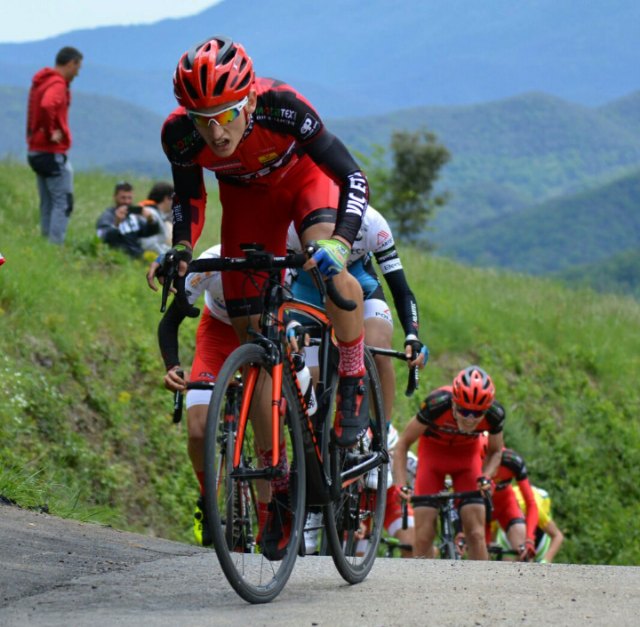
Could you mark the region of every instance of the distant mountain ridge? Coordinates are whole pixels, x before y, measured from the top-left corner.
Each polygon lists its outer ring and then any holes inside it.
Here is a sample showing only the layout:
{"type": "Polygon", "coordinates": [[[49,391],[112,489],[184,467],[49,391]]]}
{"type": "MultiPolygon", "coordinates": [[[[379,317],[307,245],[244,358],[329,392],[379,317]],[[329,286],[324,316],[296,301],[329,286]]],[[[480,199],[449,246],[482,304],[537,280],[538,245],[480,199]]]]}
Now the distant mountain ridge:
{"type": "Polygon", "coordinates": [[[51,63],[56,50],[63,45],[76,45],[85,53],[85,65],[76,85],[78,90],[118,97],[165,115],[172,108],[171,77],[180,54],[196,42],[216,33],[229,34],[246,45],[260,74],[282,78],[300,89],[318,108],[323,117],[350,117],[380,113],[429,104],[446,105],[493,101],[529,91],[540,91],[588,106],[599,105],[637,89],[637,68],[640,64],[637,27],[640,22],[640,4],[635,0],[610,0],[606,2],[576,2],[572,0],[533,0],[516,3],[511,0],[368,0],[327,0],[319,4],[308,0],[279,0],[267,3],[250,0],[225,0],[193,17],[165,20],[152,25],[102,28],[77,31],[42,41],[17,44],[0,44],[0,80],[6,85],[26,87],[35,69],[51,63]]]}
{"type": "Polygon", "coordinates": [[[531,93],[479,105],[444,107],[424,107],[395,112],[390,115],[331,121],[331,129],[349,145],[368,154],[373,144],[387,146],[393,130],[414,131],[422,127],[433,131],[452,154],[452,161],[443,169],[440,187],[451,192],[450,205],[435,218],[435,241],[440,242],[443,235],[465,230],[481,222],[529,205],[609,181],[640,165],[640,90],[597,109],[568,102],[547,94],[531,93]]]}
{"type": "MultiPolygon", "coordinates": [[[[603,186],[568,197],[561,197],[476,226],[466,233],[446,239],[439,249],[440,253],[475,266],[494,266],[532,274],[555,274],[574,277],[584,273],[586,266],[607,263],[618,255],[640,250],[640,168],[634,172],[603,186]],[[574,273],[570,268],[578,268],[574,273]]],[[[640,278],[640,266],[636,272],[640,278]]]]}

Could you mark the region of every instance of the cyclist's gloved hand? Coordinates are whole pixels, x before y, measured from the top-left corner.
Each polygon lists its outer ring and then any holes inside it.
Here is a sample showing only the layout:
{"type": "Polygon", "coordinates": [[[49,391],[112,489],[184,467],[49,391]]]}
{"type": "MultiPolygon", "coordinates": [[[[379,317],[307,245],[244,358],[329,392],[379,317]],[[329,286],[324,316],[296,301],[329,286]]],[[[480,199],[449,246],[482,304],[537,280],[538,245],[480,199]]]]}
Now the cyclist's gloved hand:
{"type": "Polygon", "coordinates": [[[192,250],[184,244],[177,244],[163,255],[160,257],[164,257],[162,266],[165,276],[169,276],[172,270],[178,270],[180,263],[184,261],[187,265],[192,259],[192,250]]]}
{"type": "Polygon", "coordinates": [[[485,493],[490,493],[493,488],[493,481],[488,477],[484,475],[477,478],[477,485],[479,490],[485,493]]]}
{"type": "Polygon", "coordinates": [[[406,336],[404,344],[405,352],[410,359],[409,362],[409,366],[418,366],[422,368],[427,364],[429,356],[429,351],[427,346],[421,342],[417,336],[413,334],[410,334],[406,336]]]}
{"type": "Polygon", "coordinates": [[[324,277],[329,278],[341,272],[347,262],[350,252],[350,248],[340,240],[331,238],[327,240],[317,240],[318,250],[313,254],[312,258],[316,263],[317,267],[324,277]]]}
{"type": "Polygon", "coordinates": [[[519,548],[521,561],[534,561],[536,553],[534,541],[528,538],[523,546],[522,544],[519,548]]]}

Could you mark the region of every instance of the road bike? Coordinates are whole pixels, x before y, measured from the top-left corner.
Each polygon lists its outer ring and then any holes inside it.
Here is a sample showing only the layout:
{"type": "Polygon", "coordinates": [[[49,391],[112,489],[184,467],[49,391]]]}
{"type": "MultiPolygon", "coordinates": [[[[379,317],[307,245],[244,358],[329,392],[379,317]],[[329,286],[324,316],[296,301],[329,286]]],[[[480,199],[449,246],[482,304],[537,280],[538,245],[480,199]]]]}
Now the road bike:
{"type": "MultiPolygon", "coordinates": [[[[189,272],[243,270],[250,280],[256,273],[265,277],[260,331],[251,331],[250,341],[231,353],[219,373],[209,405],[205,437],[205,512],[220,565],[231,586],[249,603],[264,603],[273,600],[285,586],[302,547],[303,525],[310,506],[322,507],[323,529],[336,568],[347,583],[358,583],[367,576],[376,558],[385,512],[388,454],[386,448],[386,431],[380,383],[371,353],[365,349],[365,365],[368,375],[369,427],[367,435],[349,449],[338,447],[331,436],[338,378],[338,353],[332,326],[323,307],[317,307],[293,298],[281,275],[284,268],[300,268],[309,259],[307,254],[274,255],[253,246],[244,248],[245,257],[194,260],[189,265],[189,272]],[[290,346],[285,337],[286,321],[293,311],[307,318],[320,329],[319,376],[315,386],[318,409],[310,418],[295,371],[290,346]],[[270,414],[270,429],[256,428],[256,415],[270,414]],[[238,402],[228,405],[229,387],[238,390],[238,402]],[[365,528],[368,544],[362,554],[357,547],[365,528]],[[366,482],[367,474],[378,469],[375,487],[366,482]],[[275,540],[264,524],[266,517],[273,523],[275,540]]],[[[356,305],[340,297],[331,281],[324,282],[316,271],[315,278],[324,300],[327,294],[337,306],[348,309],[356,305]]]]}
{"type": "MultiPolygon", "coordinates": [[[[465,499],[482,497],[486,502],[488,496],[481,490],[454,492],[451,478],[446,476],[444,489],[436,494],[428,495],[413,495],[410,500],[414,508],[429,506],[438,508],[439,538],[437,548],[441,559],[462,560],[462,550],[456,543],[456,536],[461,529],[460,519],[458,509],[458,501],[465,499]]],[[[403,527],[406,524],[404,520],[407,511],[406,504],[403,502],[403,527]]]]}

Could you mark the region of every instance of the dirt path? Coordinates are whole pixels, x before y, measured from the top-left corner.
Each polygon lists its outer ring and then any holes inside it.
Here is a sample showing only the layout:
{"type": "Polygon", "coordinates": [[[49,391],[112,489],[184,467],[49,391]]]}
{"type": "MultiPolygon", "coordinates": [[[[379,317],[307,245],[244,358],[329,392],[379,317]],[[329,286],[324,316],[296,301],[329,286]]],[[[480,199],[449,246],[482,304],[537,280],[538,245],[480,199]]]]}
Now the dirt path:
{"type": "Polygon", "coordinates": [[[213,552],[193,546],[118,531],[96,525],[68,521],[7,506],[0,506],[0,625],[67,626],[212,625],[340,626],[345,625],[457,625],[484,626],[500,624],[539,625],[638,625],[640,614],[640,568],[431,561],[379,559],[367,580],[355,587],[343,583],[329,558],[299,558],[290,582],[277,600],[266,606],[249,606],[232,591],[221,572],[213,552]]]}

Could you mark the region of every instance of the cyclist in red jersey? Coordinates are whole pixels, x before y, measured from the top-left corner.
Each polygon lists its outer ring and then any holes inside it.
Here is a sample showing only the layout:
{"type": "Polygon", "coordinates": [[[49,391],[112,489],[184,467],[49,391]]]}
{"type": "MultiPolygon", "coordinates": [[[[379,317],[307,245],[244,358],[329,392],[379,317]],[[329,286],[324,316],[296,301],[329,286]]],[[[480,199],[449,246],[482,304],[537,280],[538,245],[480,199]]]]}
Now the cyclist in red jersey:
{"type": "MultiPolygon", "coordinates": [[[[504,408],[494,400],[495,392],[493,382],[486,372],[477,366],[469,366],[456,375],[452,386],[440,387],[429,394],[416,415],[407,425],[396,447],[394,458],[394,478],[407,499],[413,493],[420,495],[434,494],[443,489],[445,475],[452,475],[454,491],[490,490],[492,485],[491,478],[496,472],[500,463],[503,442],[504,408]],[[418,438],[418,468],[414,489],[406,484],[406,459],[409,448],[418,438]],[[487,453],[483,462],[481,436],[484,431],[489,432],[487,453]]],[[[459,505],[460,514],[468,548],[470,559],[488,559],[485,537],[486,510],[483,498],[464,499],[459,505]]],[[[435,537],[438,510],[434,507],[415,507],[415,530],[414,557],[433,557],[433,544],[435,537]]]]}
{"type": "MultiPolygon", "coordinates": [[[[356,279],[344,269],[368,201],[368,185],[366,177],[341,141],[327,130],[312,105],[293,88],[278,80],[254,77],[253,62],[241,45],[224,36],[214,36],[183,53],[174,75],[174,93],[180,106],[169,115],[162,129],[162,145],[171,164],[175,191],[173,205],[173,251],[179,260],[179,275],[184,275],[193,250],[204,229],[206,198],[203,169],[216,173],[222,210],[222,224],[214,239],[221,239],[223,256],[242,255],[241,243],[261,243],[270,253],[285,254],[288,225],[293,221],[304,245],[315,239],[320,247],[306,266],[316,265],[325,278],[332,277],[340,294],[358,303],[354,313],[341,310],[328,300],[326,308],[335,328],[340,353],[339,368],[340,379],[333,433],[338,446],[352,447],[368,428],[367,383],[363,357],[363,293],[356,279]]],[[[229,315],[240,342],[246,341],[249,327],[257,327],[261,303],[262,280],[247,281],[240,273],[223,273],[223,289],[229,315]]],[[[258,446],[270,452],[270,415],[254,415],[258,446]]],[[[153,290],[157,262],[148,269],[147,280],[153,290]]]]}
{"type": "MultiPolygon", "coordinates": [[[[525,462],[522,456],[512,449],[506,447],[502,449],[500,466],[493,478],[495,485],[492,500],[492,520],[496,520],[506,534],[512,549],[519,551],[519,560],[524,561],[530,561],[535,558],[536,550],[536,529],[538,522],[538,509],[529,479],[525,462]],[[519,505],[512,485],[513,479],[517,482],[526,506],[526,517],[519,505]]],[[[486,441],[484,435],[483,450],[486,441]]]]}

